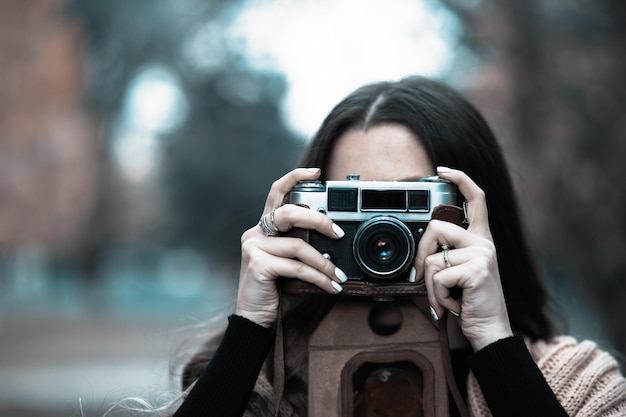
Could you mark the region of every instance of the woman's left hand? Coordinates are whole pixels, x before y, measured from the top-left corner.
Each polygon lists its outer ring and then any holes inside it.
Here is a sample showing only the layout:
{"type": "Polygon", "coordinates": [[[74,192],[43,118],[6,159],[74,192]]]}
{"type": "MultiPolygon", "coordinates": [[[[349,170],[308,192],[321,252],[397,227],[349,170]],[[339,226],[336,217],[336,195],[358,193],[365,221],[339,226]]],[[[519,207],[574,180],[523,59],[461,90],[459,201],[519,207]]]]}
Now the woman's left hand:
{"type": "Polygon", "coordinates": [[[428,293],[428,299],[437,316],[442,317],[444,310],[449,310],[460,317],[462,331],[476,351],[498,340],[512,335],[499,273],[496,250],[490,230],[484,192],[462,171],[439,167],[437,173],[440,177],[455,183],[467,201],[468,230],[446,221],[432,220],[420,241],[415,262],[416,273],[417,278],[423,277],[428,293]],[[456,287],[462,288],[462,296],[459,300],[452,297],[451,290],[456,287]],[[441,247],[449,247],[443,252],[439,251],[441,247]]]}

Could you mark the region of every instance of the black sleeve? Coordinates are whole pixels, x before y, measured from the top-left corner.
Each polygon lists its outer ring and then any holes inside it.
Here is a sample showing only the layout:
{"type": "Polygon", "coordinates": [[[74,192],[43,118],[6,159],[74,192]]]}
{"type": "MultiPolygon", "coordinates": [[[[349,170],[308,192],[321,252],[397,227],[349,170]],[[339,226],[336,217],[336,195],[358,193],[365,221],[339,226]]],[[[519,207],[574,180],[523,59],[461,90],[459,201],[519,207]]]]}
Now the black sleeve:
{"type": "Polygon", "coordinates": [[[271,348],[275,337],[274,331],[256,324],[240,316],[232,315],[229,319],[229,325],[218,349],[183,403],[174,415],[176,417],[198,417],[202,416],[239,417],[243,415],[263,363],[271,348]]]}
{"type": "Polygon", "coordinates": [[[528,350],[521,336],[513,336],[498,341],[476,352],[470,359],[470,367],[477,379],[487,402],[488,406],[494,417],[507,416],[534,416],[567,417],[567,413],[559,402],[528,350]]]}

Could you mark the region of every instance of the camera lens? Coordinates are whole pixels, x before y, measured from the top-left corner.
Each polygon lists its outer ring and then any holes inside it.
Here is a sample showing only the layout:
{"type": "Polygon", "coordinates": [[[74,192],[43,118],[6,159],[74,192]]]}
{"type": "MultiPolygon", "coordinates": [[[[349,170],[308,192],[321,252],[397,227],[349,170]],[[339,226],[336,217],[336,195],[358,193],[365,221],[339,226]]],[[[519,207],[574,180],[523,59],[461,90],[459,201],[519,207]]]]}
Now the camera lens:
{"type": "Polygon", "coordinates": [[[393,240],[385,236],[380,236],[376,241],[372,242],[371,253],[374,258],[380,261],[386,261],[390,259],[394,256],[395,252],[395,247],[393,240]]]}
{"type": "Polygon", "coordinates": [[[353,251],[356,262],[367,274],[380,279],[392,279],[406,271],[414,257],[415,251],[415,244],[413,236],[409,228],[401,221],[394,217],[388,216],[376,216],[362,223],[356,232],[353,243],[353,251]]]}

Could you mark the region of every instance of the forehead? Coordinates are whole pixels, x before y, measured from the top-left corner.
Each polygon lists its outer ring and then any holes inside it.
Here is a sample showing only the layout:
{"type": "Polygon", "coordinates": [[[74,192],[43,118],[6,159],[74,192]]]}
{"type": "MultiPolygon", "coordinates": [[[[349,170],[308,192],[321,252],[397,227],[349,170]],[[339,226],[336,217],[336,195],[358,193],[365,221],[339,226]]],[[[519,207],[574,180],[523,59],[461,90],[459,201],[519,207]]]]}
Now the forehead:
{"type": "Polygon", "coordinates": [[[330,157],[326,175],[328,180],[343,180],[347,175],[358,174],[362,180],[392,181],[397,180],[414,180],[434,174],[435,169],[427,154],[421,141],[405,126],[398,124],[389,124],[372,127],[366,130],[360,129],[352,129],[341,136],[336,142],[330,157]]]}

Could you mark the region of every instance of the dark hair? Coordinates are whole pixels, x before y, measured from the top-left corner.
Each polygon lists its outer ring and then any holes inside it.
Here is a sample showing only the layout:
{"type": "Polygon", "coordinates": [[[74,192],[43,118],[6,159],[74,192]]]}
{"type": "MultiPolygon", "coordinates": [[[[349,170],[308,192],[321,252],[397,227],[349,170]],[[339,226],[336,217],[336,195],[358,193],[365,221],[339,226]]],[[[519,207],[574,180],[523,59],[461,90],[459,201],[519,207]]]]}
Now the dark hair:
{"type": "MultiPolygon", "coordinates": [[[[305,151],[299,166],[322,168],[322,181],[328,168],[329,158],[336,140],[349,130],[388,124],[403,124],[422,141],[429,157],[435,166],[446,166],[459,169],[468,174],[485,193],[491,230],[497,250],[501,278],[512,327],[532,339],[548,339],[552,334],[552,325],[546,313],[549,297],[540,279],[524,235],[510,177],[500,147],[490,129],[478,111],[456,91],[439,82],[420,77],[410,77],[397,82],[381,82],[362,87],[347,97],[332,110],[305,151]]],[[[283,314],[285,366],[285,389],[283,400],[288,401],[299,415],[306,415],[307,373],[307,345],[309,337],[337,298],[330,295],[307,295],[290,299],[290,306],[283,314]]],[[[214,338],[186,367],[183,380],[185,387],[196,379],[209,360],[220,340],[214,338]]],[[[254,390],[247,409],[257,416],[271,416],[275,406],[271,397],[260,390],[254,390]]]]}
{"type": "Polygon", "coordinates": [[[485,193],[490,226],[497,252],[501,279],[512,327],[532,339],[546,339],[552,335],[553,328],[546,312],[549,296],[540,278],[524,234],[510,176],[500,147],[491,130],[478,110],[456,91],[440,82],[421,77],[409,77],[399,81],[374,83],[360,88],[347,97],[334,108],[326,118],[317,134],[304,153],[300,166],[322,168],[322,181],[328,166],[330,154],[337,139],[350,129],[362,129],[385,124],[401,124],[414,133],[424,145],[427,153],[434,166],[445,166],[462,170],[471,177],[485,193]]]}

